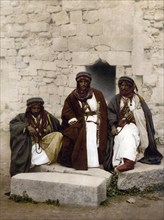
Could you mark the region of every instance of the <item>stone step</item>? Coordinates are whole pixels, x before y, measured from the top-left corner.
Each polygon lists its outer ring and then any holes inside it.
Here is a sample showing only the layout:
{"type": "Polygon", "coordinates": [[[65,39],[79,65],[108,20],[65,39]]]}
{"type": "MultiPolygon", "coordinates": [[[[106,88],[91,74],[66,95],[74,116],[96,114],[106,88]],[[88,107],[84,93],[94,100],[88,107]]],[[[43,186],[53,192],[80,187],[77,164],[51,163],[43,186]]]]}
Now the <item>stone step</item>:
{"type": "Polygon", "coordinates": [[[87,170],[86,171],[82,170],[75,170],[75,169],[62,166],[60,164],[56,163],[49,165],[45,164],[45,165],[36,166],[33,168],[32,168],[31,172],[53,172],[62,173],[77,174],[91,176],[96,177],[100,177],[105,178],[106,182],[106,185],[109,186],[111,181],[112,175],[110,172],[108,172],[101,168],[90,168],[87,170]]]}
{"type": "Polygon", "coordinates": [[[11,195],[21,195],[19,196],[27,195],[35,201],[40,202],[44,202],[48,200],[54,201],[59,200],[59,204],[75,205],[86,206],[98,206],[102,202],[106,200],[106,180],[102,177],[98,177],[86,175],[74,174],[68,173],[46,172],[40,172],[38,173],[24,173],[15,175],[11,179],[11,195]]]}
{"type": "MultiPolygon", "coordinates": [[[[119,173],[118,177],[118,181],[117,185],[119,190],[125,190],[130,189],[134,187],[138,188],[141,190],[145,189],[147,187],[159,184],[162,184],[164,179],[164,158],[159,165],[151,165],[145,164],[138,162],[135,165],[135,169],[121,173],[119,173]]],[[[109,186],[112,178],[112,174],[111,173],[106,171],[101,168],[90,168],[86,171],[76,170],[72,168],[70,168],[64,167],[56,163],[55,164],[47,165],[36,166],[32,171],[35,172],[49,172],[70,173],[76,174],[92,176],[105,178],[107,187],[109,186]]],[[[164,149],[164,148],[163,148],[159,150],[161,151],[162,154],[164,149]]]]}
{"type": "Polygon", "coordinates": [[[144,190],[145,188],[155,186],[153,185],[163,184],[164,182],[164,159],[162,159],[161,164],[157,165],[151,165],[145,164],[138,162],[136,163],[135,168],[136,169],[128,171],[120,173],[119,173],[118,177],[118,181],[117,183],[118,189],[123,190],[131,189],[131,188],[135,187],[141,189],[139,190],[144,190]]]}

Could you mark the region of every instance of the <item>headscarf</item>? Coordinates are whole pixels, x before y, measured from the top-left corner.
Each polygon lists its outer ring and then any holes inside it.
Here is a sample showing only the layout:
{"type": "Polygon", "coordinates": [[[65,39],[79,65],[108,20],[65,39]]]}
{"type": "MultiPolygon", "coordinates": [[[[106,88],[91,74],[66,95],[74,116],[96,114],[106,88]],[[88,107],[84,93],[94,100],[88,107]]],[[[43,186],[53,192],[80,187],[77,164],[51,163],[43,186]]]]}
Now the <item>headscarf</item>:
{"type": "Polygon", "coordinates": [[[79,72],[76,76],[77,86],[75,90],[74,89],[74,94],[77,98],[79,101],[83,102],[92,97],[93,92],[91,87],[90,86],[92,78],[91,79],[91,74],[87,72],[79,72]],[[85,80],[89,82],[89,86],[87,87],[85,91],[80,89],[79,82],[81,80],[85,80]]]}
{"type": "Polygon", "coordinates": [[[37,103],[38,105],[38,103],[42,105],[44,104],[44,102],[42,98],[38,97],[32,97],[34,98],[30,98],[27,100],[27,104],[28,108],[31,104],[33,105],[37,103]]]}
{"type": "Polygon", "coordinates": [[[91,79],[91,74],[87,72],[79,72],[76,76],[76,80],[78,83],[79,80],[84,79],[90,82],[91,82],[92,78],[91,79]]]}
{"type": "Polygon", "coordinates": [[[133,79],[127,76],[123,76],[119,78],[118,85],[120,92],[120,96],[123,96],[127,98],[132,98],[135,93],[135,90],[138,91],[138,89],[133,79]],[[121,91],[121,85],[124,81],[125,82],[129,85],[129,87],[128,91],[121,91]]]}

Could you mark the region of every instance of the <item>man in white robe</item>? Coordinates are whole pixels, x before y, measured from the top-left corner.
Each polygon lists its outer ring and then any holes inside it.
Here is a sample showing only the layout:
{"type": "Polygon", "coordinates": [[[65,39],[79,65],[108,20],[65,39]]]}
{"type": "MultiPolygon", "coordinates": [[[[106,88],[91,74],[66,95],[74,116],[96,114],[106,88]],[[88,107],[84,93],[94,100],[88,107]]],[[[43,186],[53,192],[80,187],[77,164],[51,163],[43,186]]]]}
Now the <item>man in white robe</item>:
{"type": "Polygon", "coordinates": [[[64,103],[61,119],[62,117],[61,131],[63,135],[62,145],[61,150],[59,154],[58,161],[61,165],[74,168],[80,170],[86,170],[91,167],[99,167],[100,164],[103,164],[107,143],[107,106],[102,92],[90,86],[92,78],[90,73],[85,72],[81,72],[76,75],[77,87],[69,94],[64,103]]]}
{"type": "Polygon", "coordinates": [[[154,138],[155,132],[151,113],[147,105],[141,96],[136,93],[138,90],[136,85],[133,79],[127,76],[123,76],[118,80],[119,93],[113,97],[108,106],[108,116],[110,128],[109,137],[109,144],[107,149],[106,154],[104,165],[104,169],[110,171],[114,169],[121,172],[129,170],[134,169],[135,163],[138,160],[143,163],[152,164],[159,164],[163,156],[160,153],[157,149],[156,144],[154,138]]]}

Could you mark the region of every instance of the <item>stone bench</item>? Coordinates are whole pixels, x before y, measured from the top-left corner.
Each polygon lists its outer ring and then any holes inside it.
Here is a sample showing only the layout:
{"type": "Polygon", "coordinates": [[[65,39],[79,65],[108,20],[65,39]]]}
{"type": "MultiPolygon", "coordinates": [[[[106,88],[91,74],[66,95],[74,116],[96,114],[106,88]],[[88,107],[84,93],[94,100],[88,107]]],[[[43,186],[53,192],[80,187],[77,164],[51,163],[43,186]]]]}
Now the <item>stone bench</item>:
{"type": "Polygon", "coordinates": [[[136,163],[135,168],[136,169],[128,171],[121,173],[119,173],[117,187],[118,185],[118,189],[122,190],[126,190],[135,187],[141,189],[139,190],[144,190],[145,188],[160,184],[163,184],[164,180],[164,159],[162,159],[161,164],[157,165],[151,165],[145,164],[138,162],[136,163]]]}
{"type": "MultiPolygon", "coordinates": [[[[147,187],[155,185],[162,184],[164,179],[164,160],[163,158],[160,165],[150,165],[137,162],[135,166],[135,169],[121,173],[119,173],[118,178],[118,184],[117,182],[118,189],[122,190],[126,190],[135,187],[140,189],[141,190],[145,189],[147,187]]],[[[33,172],[49,172],[70,173],[76,174],[94,176],[101,177],[105,178],[107,186],[108,187],[109,186],[111,181],[112,175],[111,173],[99,168],[90,168],[86,171],[77,170],[70,168],[64,167],[58,164],[52,164],[50,165],[43,165],[33,168],[33,172]]],[[[163,148],[161,152],[162,154],[163,152],[163,148]]]]}
{"type": "Polygon", "coordinates": [[[108,172],[101,168],[88,168],[90,169],[83,171],[85,170],[75,170],[75,169],[62,166],[60,164],[56,163],[49,165],[45,164],[45,165],[36,166],[33,168],[32,168],[31,172],[53,172],[62,173],[77,174],[91,176],[96,177],[100,177],[105,178],[106,182],[106,185],[109,186],[111,181],[112,175],[110,172],[108,172]]]}
{"type": "Polygon", "coordinates": [[[54,201],[59,200],[59,204],[75,205],[86,206],[98,206],[102,202],[106,200],[106,182],[105,178],[86,175],[74,174],[63,173],[51,172],[42,172],[38,173],[24,173],[15,175],[11,179],[11,194],[23,196],[25,194],[27,195],[35,201],[40,202],[44,202],[48,200],[54,201]]]}

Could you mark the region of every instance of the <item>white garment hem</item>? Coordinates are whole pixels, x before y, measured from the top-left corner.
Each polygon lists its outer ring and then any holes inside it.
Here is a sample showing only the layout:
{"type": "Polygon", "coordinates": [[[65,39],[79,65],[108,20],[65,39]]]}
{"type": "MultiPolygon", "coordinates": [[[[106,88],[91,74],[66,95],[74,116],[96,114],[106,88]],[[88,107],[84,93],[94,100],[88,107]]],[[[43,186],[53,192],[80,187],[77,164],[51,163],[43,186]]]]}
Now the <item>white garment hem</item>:
{"type": "Polygon", "coordinates": [[[90,165],[92,166],[88,166],[88,168],[96,168],[101,166],[99,165],[94,165],[96,166],[90,165]]]}

